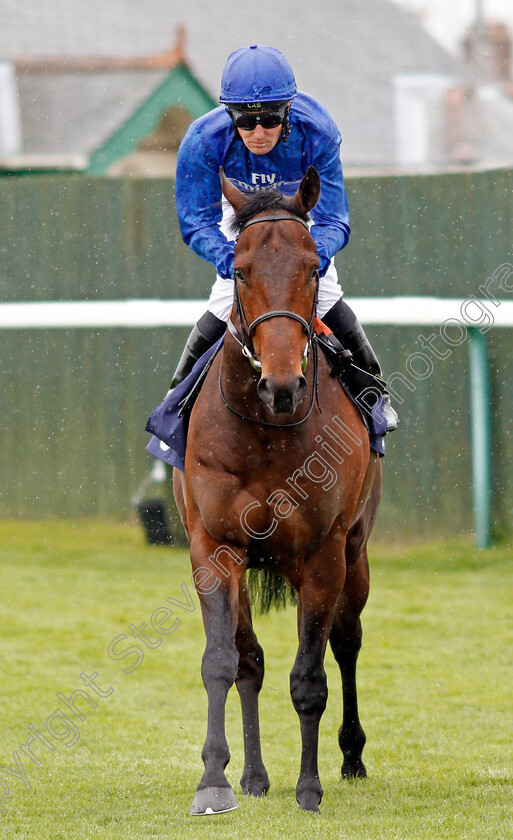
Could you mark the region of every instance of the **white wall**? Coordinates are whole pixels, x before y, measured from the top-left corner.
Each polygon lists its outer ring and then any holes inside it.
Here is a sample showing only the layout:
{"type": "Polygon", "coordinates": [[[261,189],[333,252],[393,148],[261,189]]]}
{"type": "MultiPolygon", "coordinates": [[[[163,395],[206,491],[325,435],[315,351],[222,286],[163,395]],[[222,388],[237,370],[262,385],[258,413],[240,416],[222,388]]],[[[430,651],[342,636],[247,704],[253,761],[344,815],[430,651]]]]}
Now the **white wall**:
{"type": "MultiPolygon", "coordinates": [[[[416,13],[427,30],[442,46],[454,53],[459,53],[460,45],[466,29],[475,21],[477,4],[478,0],[394,0],[395,3],[405,9],[416,13]]],[[[480,0],[485,21],[505,23],[513,36],[513,0],[480,0]]]]}
{"type": "Polygon", "coordinates": [[[13,66],[10,62],[0,61],[0,155],[15,155],[21,153],[21,124],[19,102],[17,91],[16,75],[13,66]]]}

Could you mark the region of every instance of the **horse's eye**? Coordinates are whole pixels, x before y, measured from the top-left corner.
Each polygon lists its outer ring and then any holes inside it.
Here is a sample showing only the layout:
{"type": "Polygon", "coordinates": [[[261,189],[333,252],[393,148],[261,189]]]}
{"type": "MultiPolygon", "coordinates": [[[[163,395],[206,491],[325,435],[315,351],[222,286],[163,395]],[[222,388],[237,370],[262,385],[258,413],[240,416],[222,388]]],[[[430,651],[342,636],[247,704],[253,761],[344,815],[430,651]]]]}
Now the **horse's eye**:
{"type": "Polygon", "coordinates": [[[244,275],[241,269],[235,268],[234,271],[233,276],[235,281],[238,281],[245,284],[245,280],[244,275]]]}
{"type": "Polygon", "coordinates": [[[311,272],[310,277],[311,280],[316,281],[319,279],[319,267],[317,266],[312,268],[311,272]]]}

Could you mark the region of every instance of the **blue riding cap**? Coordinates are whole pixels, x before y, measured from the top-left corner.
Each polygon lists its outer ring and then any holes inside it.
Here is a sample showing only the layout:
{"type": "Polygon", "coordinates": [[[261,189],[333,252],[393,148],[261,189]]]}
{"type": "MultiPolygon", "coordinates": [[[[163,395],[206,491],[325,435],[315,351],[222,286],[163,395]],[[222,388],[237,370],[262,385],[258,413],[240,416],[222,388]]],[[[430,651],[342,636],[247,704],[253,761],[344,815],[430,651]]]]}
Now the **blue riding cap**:
{"type": "Polygon", "coordinates": [[[258,45],[253,45],[235,51],[229,56],[222,76],[220,102],[227,105],[250,103],[265,103],[290,100],[296,95],[297,89],[294,75],[291,66],[283,54],[276,48],[258,45]]]}

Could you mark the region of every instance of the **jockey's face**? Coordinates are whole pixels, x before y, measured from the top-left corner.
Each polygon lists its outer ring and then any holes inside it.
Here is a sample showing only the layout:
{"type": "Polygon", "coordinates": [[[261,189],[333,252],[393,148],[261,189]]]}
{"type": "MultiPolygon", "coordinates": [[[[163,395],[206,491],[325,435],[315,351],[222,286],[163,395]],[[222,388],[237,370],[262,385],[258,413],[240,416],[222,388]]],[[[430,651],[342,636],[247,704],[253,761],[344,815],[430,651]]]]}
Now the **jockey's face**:
{"type": "Polygon", "coordinates": [[[252,131],[247,130],[237,129],[238,133],[247,149],[254,154],[261,155],[268,153],[275,147],[278,142],[282,129],[282,125],[267,129],[263,128],[259,122],[252,131]]]}

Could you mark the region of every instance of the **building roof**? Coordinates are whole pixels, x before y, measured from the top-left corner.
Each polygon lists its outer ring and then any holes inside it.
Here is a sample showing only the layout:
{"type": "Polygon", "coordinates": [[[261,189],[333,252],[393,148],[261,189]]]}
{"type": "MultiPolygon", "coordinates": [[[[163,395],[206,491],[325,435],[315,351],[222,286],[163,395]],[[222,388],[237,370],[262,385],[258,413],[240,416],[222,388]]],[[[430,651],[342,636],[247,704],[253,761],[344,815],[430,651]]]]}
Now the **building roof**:
{"type": "Polygon", "coordinates": [[[457,75],[457,64],[421,28],[416,20],[388,0],[319,0],[298,5],[294,0],[280,0],[278,7],[270,0],[262,0],[258,6],[258,17],[242,20],[238,13],[236,0],[223,3],[223,21],[216,26],[215,35],[202,44],[201,16],[204,12],[215,19],[216,0],[192,1],[187,9],[188,50],[199,78],[219,80],[227,54],[238,45],[271,42],[283,51],[293,66],[298,86],[323,102],[340,128],[343,137],[342,156],[345,164],[384,164],[394,160],[394,100],[393,79],[396,74],[432,72],[457,75]]]}
{"type": "Polygon", "coordinates": [[[18,76],[18,82],[22,116],[23,148],[25,153],[46,154],[65,154],[72,150],[86,156],[91,155],[147,98],[163,78],[162,72],[140,73],[105,71],[93,74],[74,72],[23,73],[18,76]]]}
{"type": "Polygon", "coordinates": [[[342,157],[345,165],[386,165],[395,161],[394,80],[399,74],[438,74],[460,84],[465,74],[462,65],[435,43],[414,18],[389,0],[324,0],[308,3],[291,0],[260,0],[250,14],[241,14],[240,0],[190,0],[185,4],[172,4],[167,0],[153,0],[149,5],[136,0],[87,0],[86,4],[61,0],[0,0],[4,25],[0,30],[0,57],[14,59],[20,68],[19,83],[26,149],[89,153],[162,81],[165,68],[135,66],[147,56],[165,53],[177,25],[184,24],[187,33],[186,54],[191,71],[216,100],[223,66],[230,51],[252,43],[272,44],[283,51],[293,66],[299,87],[324,102],[340,128],[343,136],[342,157]],[[113,65],[110,71],[86,72],[77,59],[91,57],[132,61],[132,68],[113,65]],[[48,58],[58,56],[69,61],[67,74],[47,65],[45,75],[37,74],[29,57],[48,58]]]}
{"type": "MultiPolygon", "coordinates": [[[[456,72],[455,62],[421,29],[415,20],[388,0],[319,0],[298,5],[297,0],[260,0],[254,15],[241,15],[239,0],[189,0],[182,8],[165,0],[153,0],[150,8],[137,0],[90,0],[83,4],[60,0],[23,0],[3,0],[5,25],[0,31],[0,56],[17,60],[23,68],[23,57],[141,57],[166,50],[176,25],[183,22],[187,31],[187,53],[193,71],[215,98],[222,70],[229,52],[242,45],[252,43],[272,43],[286,54],[294,68],[299,86],[321,100],[340,126],[344,139],[343,156],[346,163],[380,164],[393,160],[393,75],[404,72],[456,72]]],[[[71,65],[68,73],[49,72],[50,83],[32,70],[20,72],[19,82],[26,151],[77,151],[86,153],[98,144],[162,78],[157,72],[130,72],[130,83],[121,70],[91,75],[71,65]],[[61,103],[60,110],[68,115],[66,132],[59,132],[50,117],[50,98],[61,103]]]]}

